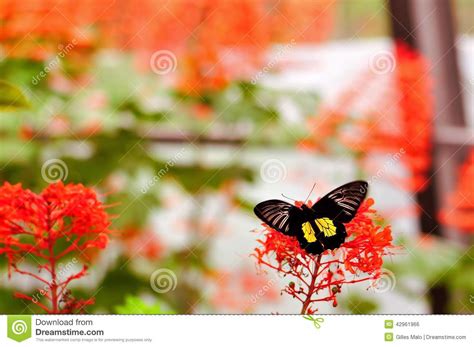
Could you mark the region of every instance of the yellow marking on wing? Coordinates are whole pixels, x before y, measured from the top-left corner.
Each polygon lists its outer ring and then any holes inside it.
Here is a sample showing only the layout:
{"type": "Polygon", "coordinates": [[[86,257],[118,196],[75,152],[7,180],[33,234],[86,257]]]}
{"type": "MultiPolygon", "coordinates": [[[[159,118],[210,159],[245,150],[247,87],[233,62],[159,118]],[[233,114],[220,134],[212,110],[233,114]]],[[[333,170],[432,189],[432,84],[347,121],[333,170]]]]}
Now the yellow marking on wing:
{"type": "Polygon", "coordinates": [[[322,218],[319,218],[315,220],[315,222],[318,228],[324,233],[325,237],[328,237],[336,235],[336,228],[332,220],[326,217],[322,218]]]}
{"type": "Polygon", "coordinates": [[[306,222],[302,224],[302,229],[306,240],[311,243],[316,241],[315,233],[314,230],[309,222],[306,222]]]}

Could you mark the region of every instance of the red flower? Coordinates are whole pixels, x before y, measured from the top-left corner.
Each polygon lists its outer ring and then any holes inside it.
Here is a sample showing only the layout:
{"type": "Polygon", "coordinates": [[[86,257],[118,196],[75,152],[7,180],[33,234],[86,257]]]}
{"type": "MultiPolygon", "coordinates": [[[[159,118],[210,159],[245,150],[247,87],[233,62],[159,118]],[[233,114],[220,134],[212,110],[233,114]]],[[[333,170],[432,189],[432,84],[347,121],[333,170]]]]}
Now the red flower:
{"type": "Polygon", "coordinates": [[[383,256],[389,253],[393,246],[390,226],[382,227],[375,223],[379,218],[371,207],[374,203],[374,199],[367,199],[361,206],[355,218],[346,225],[348,236],[346,240],[339,249],[332,251],[328,250],[319,255],[311,255],[301,248],[296,238],[282,234],[264,224],[266,233],[263,240],[257,240],[261,245],[252,254],[257,260],[258,265],[273,269],[284,275],[294,279],[282,290],[303,303],[301,314],[311,314],[317,310],[312,306],[317,302],[326,301],[337,305],[336,295],[341,291],[344,284],[378,280],[382,273],[383,256]]]}
{"type": "Polygon", "coordinates": [[[301,147],[314,150],[326,151],[334,146],[334,140],[336,137],[345,148],[358,154],[357,159],[367,160],[369,153],[392,153],[396,159],[400,159],[411,170],[411,178],[403,185],[414,191],[423,190],[425,186],[426,176],[431,160],[431,139],[433,130],[432,121],[434,109],[431,78],[429,72],[429,64],[419,52],[398,41],[394,46],[393,54],[385,54],[384,58],[391,69],[387,69],[386,73],[382,73],[372,66],[362,72],[350,86],[342,91],[334,103],[322,105],[319,116],[310,118],[307,126],[313,135],[300,144],[301,147]]]}
{"type": "Polygon", "coordinates": [[[429,73],[429,64],[420,53],[401,42],[397,42],[394,51],[396,62],[393,72],[392,83],[386,83],[386,90],[376,106],[377,110],[370,115],[366,122],[361,124],[365,129],[356,141],[355,145],[362,151],[397,153],[404,152],[400,157],[410,170],[412,177],[405,185],[412,191],[424,190],[426,176],[431,160],[431,147],[433,107],[432,83],[429,73]],[[391,120],[387,122],[383,117],[391,120]]]}
{"type": "Polygon", "coordinates": [[[0,255],[5,254],[7,258],[9,267],[9,277],[14,272],[32,277],[45,285],[40,291],[41,295],[40,299],[47,298],[50,302],[50,308],[43,304],[37,298],[33,298],[23,294],[16,294],[16,297],[24,298],[30,300],[48,312],[53,313],[69,313],[77,310],[77,303],[91,304],[92,300],[78,301],[75,303],[69,292],[66,299],[67,286],[72,280],[80,278],[86,274],[87,266],[83,265],[81,270],[75,274],[67,276],[60,271],[61,262],[72,259],[78,262],[77,257],[85,261],[91,260],[86,251],[92,249],[104,249],[107,245],[110,222],[102,204],[93,190],[87,188],[82,185],[64,184],[60,182],[49,186],[39,195],[25,189],[19,184],[13,185],[6,183],[0,187],[0,255]],[[21,263],[28,256],[34,258],[38,266],[38,274],[20,268],[21,263]],[[39,276],[44,268],[48,275],[39,276]],[[67,305],[59,306],[66,301],[67,305]]]}
{"type": "Polygon", "coordinates": [[[344,263],[346,269],[355,275],[359,271],[367,273],[375,273],[381,270],[383,263],[383,257],[386,253],[386,249],[391,247],[392,238],[390,226],[383,227],[374,223],[373,215],[377,212],[370,207],[374,205],[374,200],[370,198],[363,203],[355,217],[351,222],[346,225],[348,233],[348,239],[342,246],[346,252],[344,263]]]}
{"type": "Polygon", "coordinates": [[[123,232],[119,234],[124,252],[129,258],[136,258],[141,257],[150,260],[156,260],[162,257],[164,252],[164,246],[158,236],[151,230],[146,229],[142,231],[139,227],[129,226],[123,230],[123,232]]]}
{"type": "Polygon", "coordinates": [[[196,94],[203,90],[223,89],[230,81],[249,77],[255,74],[264,61],[268,49],[273,42],[316,42],[329,37],[336,6],[333,0],[308,1],[292,0],[273,1],[263,0],[175,0],[164,3],[151,0],[105,0],[99,1],[89,0],[77,1],[67,0],[57,1],[31,0],[24,2],[13,0],[3,0],[0,9],[0,21],[2,25],[0,39],[8,57],[26,58],[44,61],[63,52],[64,58],[74,62],[73,66],[83,67],[91,59],[87,59],[102,46],[131,51],[143,59],[142,66],[150,67],[150,63],[161,65],[159,61],[149,61],[158,50],[170,50],[179,62],[176,66],[178,87],[189,94],[196,94]]]}
{"type": "Polygon", "coordinates": [[[474,150],[471,150],[465,163],[460,168],[458,184],[454,192],[449,197],[445,208],[442,209],[440,213],[440,219],[443,224],[453,227],[464,233],[474,233],[474,169],[474,150]]]}

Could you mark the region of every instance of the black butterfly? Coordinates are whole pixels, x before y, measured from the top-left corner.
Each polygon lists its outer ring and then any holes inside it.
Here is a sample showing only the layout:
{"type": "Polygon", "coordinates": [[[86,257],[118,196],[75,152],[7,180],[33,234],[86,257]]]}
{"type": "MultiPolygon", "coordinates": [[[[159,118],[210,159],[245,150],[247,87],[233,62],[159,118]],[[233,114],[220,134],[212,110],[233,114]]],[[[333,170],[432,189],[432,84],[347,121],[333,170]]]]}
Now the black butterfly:
{"type": "Polygon", "coordinates": [[[343,185],[330,192],[322,198],[311,207],[304,204],[299,208],[286,202],[279,200],[267,200],[256,205],[254,209],[255,214],[265,223],[272,228],[286,235],[292,236],[296,236],[302,248],[312,254],[321,254],[324,250],[338,248],[344,241],[347,235],[344,223],[350,222],[354,217],[363,200],[365,199],[368,187],[368,183],[364,181],[355,181],[343,185]]]}

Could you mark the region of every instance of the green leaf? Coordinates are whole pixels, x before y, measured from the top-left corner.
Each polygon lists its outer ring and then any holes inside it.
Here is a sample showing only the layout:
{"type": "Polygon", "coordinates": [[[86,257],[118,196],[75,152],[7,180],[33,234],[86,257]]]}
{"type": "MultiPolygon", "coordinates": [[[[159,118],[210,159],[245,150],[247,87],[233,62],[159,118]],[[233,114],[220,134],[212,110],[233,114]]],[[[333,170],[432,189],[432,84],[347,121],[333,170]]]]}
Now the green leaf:
{"type": "Polygon", "coordinates": [[[175,314],[171,311],[164,311],[161,307],[160,303],[156,303],[152,305],[146,304],[140,297],[128,295],[125,299],[125,304],[115,307],[115,312],[118,314],[175,314]]]}
{"type": "Polygon", "coordinates": [[[16,111],[21,109],[31,107],[26,97],[22,91],[17,87],[5,81],[0,80],[0,111],[16,111]]]}

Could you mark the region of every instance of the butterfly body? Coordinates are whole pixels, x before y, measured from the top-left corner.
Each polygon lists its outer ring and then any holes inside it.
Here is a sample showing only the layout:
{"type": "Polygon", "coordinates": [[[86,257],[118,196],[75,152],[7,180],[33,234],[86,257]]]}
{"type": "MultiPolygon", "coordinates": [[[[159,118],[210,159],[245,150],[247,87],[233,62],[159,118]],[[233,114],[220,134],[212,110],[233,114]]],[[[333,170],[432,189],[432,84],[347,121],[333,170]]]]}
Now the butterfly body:
{"type": "Polygon", "coordinates": [[[346,184],[330,192],[322,198],[311,207],[305,204],[297,207],[280,200],[267,200],[255,206],[254,211],[257,216],[266,224],[278,231],[286,235],[292,236],[297,238],[301,247],[311,254],[319,254],[328,249],[336,249],[344,242],[347,234],[344,224],[350,222],[355,215],[360,205],[365,198],[368,186],[367,182],[361,181],[355,181],[346,184]]]}

